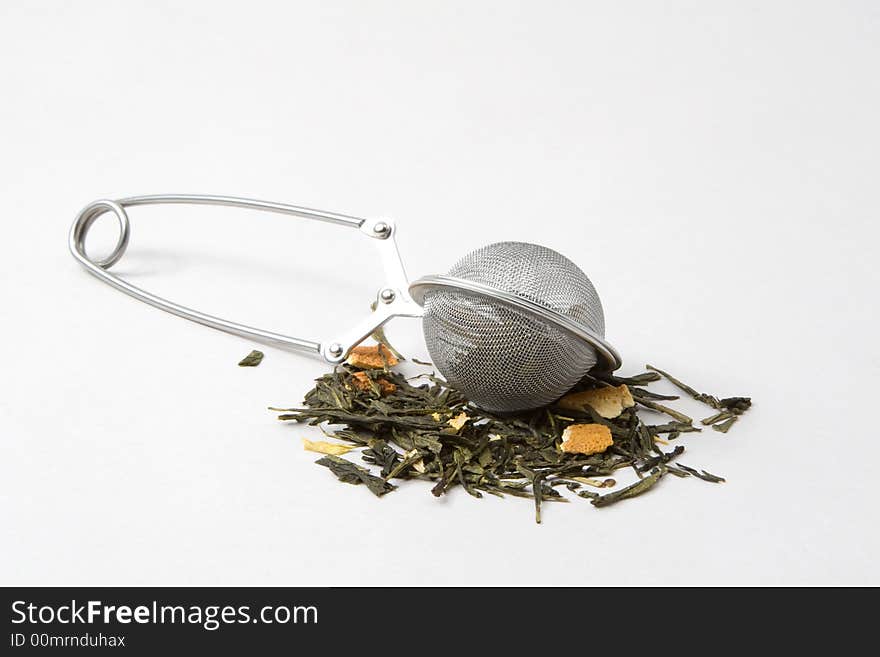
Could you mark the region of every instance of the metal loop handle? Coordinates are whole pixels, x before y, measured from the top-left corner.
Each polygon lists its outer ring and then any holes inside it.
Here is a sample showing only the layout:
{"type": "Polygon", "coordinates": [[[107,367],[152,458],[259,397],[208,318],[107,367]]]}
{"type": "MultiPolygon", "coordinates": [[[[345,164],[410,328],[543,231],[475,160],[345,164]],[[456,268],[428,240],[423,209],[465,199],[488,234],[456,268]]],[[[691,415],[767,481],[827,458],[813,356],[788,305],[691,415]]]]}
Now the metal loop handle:
{"type": "Polygon", "coordinates": [[[162,310],[215,329],[273,345],[289,348],[319,356],[332,363],[339,363],[347,357],[351,349],[391,318],[397,316],[421,316],[422,310],[409,296],[406,274],[394,240],[395,224],[386,220],[372,220],[272,202],[224,196],[178,195],[135,196],[117,200],[97,200],[86,206],[76,217],[69,233],[69,247],[73,256],[87,271],[120,291],[162,310]],[[291,337],[229,321],[186,307],[150,293],[106,271],[124,255],[130,239],[130,225],[126,207],[156,204],[190,204],[228,206],[280,213],[355,228],[373,239],[379,247],[387,283],[377,291],[375,312],[352,329],[331,340],[320,342],[291,337]],[[113,212],[121,229],[116,246],[108,256],[100,260],[92,260],[86,255],[85,242],[89,230],[95,221],[106,212],[113,212]]]}
{"type": "Polygon", "coordinates": [[[128,216],[123,207],[114,201],[100,200],[92,203],[82,211],[75,222],[71,235],[74,247],[74,256],[79,254],[88,259],[85,253],[85,239],[94,221],[107,211],[113,212],[119,224],[119,237],[113,252],[102,260],[89,260],[90,263],[102,269],[107,269],[120,260],[128,245],[130,237],[130,224],[128,216]]]}

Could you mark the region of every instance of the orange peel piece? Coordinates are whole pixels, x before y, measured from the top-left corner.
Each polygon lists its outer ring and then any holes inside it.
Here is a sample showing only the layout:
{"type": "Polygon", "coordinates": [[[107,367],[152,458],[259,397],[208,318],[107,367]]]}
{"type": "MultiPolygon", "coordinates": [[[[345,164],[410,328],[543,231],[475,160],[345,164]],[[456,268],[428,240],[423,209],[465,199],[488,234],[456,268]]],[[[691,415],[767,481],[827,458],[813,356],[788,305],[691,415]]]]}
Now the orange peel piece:
{"type": "Polygon", "coordinates": [[[561,398],[556,404],[561,408],[569,410],[583,411],[585,406],[589,406],[600,416],[606,419],[612,419],[618,417],[625,408],[633,407],[635,403],[629,389],[625,384],[615,387],[611,386],[592,389],[569,394],[561,398]]]}
{"type": "Polygon", "coordinates": [[[576,453],[589,455],[603,452],[613,444],[612,436],[609,428],[599,424],[574,424],[567,427],[562,434],[563,442],[561,446],[562,451],[569,453],[576,453]]]}
{"type": "Polygon", "coordinates": [[[366,372],[361,371],[353,373],[351,381],[354,387],[362,391],[369,391],[373,390],[373,383],[377,386],[379,390],[380,396],[386,396],[396,391],[397,387],[394,383],[390,382],[383,378],[371,380],[366,372]]]}
{"type": "Polygon", "coordinates": [[[383,345],[378,344],[369,346],[358,346],[353,348],[349,354],[346,362],[353,367],[364,369],[381,369],[399,364],[399,361],[389,349],[383,345]]]}

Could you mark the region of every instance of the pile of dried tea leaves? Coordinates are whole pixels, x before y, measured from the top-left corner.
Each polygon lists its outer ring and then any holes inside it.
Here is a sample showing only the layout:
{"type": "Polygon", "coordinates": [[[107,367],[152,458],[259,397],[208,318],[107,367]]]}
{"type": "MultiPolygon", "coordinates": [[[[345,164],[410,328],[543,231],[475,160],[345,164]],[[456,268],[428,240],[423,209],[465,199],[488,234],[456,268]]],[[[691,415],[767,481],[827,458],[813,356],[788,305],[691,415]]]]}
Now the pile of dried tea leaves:
{"type": "Polygon", "coordinates": [[[303,441],[307,449],[325,454],[317,463],[328,468],[342,483],[362,484],[379,497],[398,488],[392,481],[421,480],[432,482],[431,493],[439,497],[457,486],[478,499],[484,494],[533,498],[536,521],[540,523],[543,502],[569,502],[561,487],[599,508],[643,494],[668,475],[697,478],[717,484],[725,479],[678,462],[685,447],[671,444],[683,433],[700,432],[705,425],[725,434],[751,404],[749,397],[718,398],[695,390],[663,371],[647,365],[648,371],[637,376],[587,375],[573,390],[551,406],[501,416],[480,409],[431,373],[408,378],[393,369],[397,354],[380,347],[363,347],[344,365],[318,379],[314,388],[305,396],[303,408],[279,409],[281,420],[320,425],[325,434],[341,442],[303,441]],[[666,404],[680,397],[650,392],[645,386],[664,377],[686,394],[716,411],[698,424],[666,404]],[[634,484],[619,488],[612,476],[625,467],[633,470],[639,478],[634,484]],[[648,425],[639,415],[639,406],[666,415],[669,421],[648,425]],[[341,455],[360,448],[363,466],[341,455]]]}

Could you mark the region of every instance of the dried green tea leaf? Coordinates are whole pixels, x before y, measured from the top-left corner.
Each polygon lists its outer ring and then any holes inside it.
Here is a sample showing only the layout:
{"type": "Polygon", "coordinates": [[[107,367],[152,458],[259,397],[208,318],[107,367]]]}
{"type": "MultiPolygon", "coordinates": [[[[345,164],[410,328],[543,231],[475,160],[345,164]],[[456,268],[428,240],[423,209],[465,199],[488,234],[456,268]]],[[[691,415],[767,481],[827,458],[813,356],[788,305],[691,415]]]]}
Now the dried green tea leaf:
{"type": "Polygon", "coordinates": [[[391,472],[400,461],[400,455],[384,440],[378,439],[370,442],[370,446],[362,452],[362,458],[365,462],[377,465],[381,465],[381,474],[383,478],[388,479],[391,472]]]}
{"type": "Polygon", "coordinates": [[[662,425],[652,425],[651,429],[653,433],[658,434],[668,433],[670,434],[674,433],[699,432],[703,430],[699,427],[679,422],[670,422],[662,425]]]}
{"type": "Polygon", "coordinates": [[[636,397],[637,403],[650,409],[668,415],[678,421],[687,425],[691,425],[693,422],[692,418],[684,414],[674,410],[666,406],[644,399],[636,397]]]}
{"type": "Polygon", "coordinates": [[[238,366],[243,367],[254,367],[258,366],[261,362],[264,356],[263,352],[256,350],[252,350],[249,354],[242,359],[238,364],[238,366]]]}
{"type": "Polygon", "coordinates": [[[745,397],[731,397],[722,399],[719,402],[722,407],[735,414],[742,414],[750,408],[752,403],[751,398],[745,397]]]}
{"type": "Polygon", "coordinates": [[[383,479],[370,474],[368,470],[338,456],[328,455],[316,461],[317,464],[325,466],[342,482],[352,484],[363,484],[377,496],[381,496],[397,488],[383,479]]]}
{"type": "Polygon", "coordinates": [[[677,466],[689,474],[708,482],[715,483],[724,483],[726,480],[722,477],[714,475],[704,470],[700,471],[696,470],[678,462],[676,462],[676,466],[677,466]]]}
{"type": "Polygon", "coordinates": [[[660,374],[680,389],[688,394],[693,398],[706,404],[716,409],[720,407],[720,402],[714,396],[698,392],[694,389],[672,376],[666,372],[654,367],[646,364],[646,368],[660,374]]]}
{"type": "Polygon", "coordinates": [[[640,398],[655,401],[674,401],[680,399],[680,396],[676,395],[666,395],[653,392],[643,388],[635,387],[631,387],[630,391],[634,398],[640,398]]]}
{"type": "Polygon", "coordinates": [[[701,420],[701,424],[706,425],[710,425],[719,422],[733,416],[728,411],[721,411],[721,412],[701,420]]]}
{"type": "MultiPolygon", "coordinates": [[[[380,468],[382,477],[375,477],[367,470],[334,455],[318,461],[345,482],[367,484],[376,495],[387,493],[386,482],[396,477],[430,481],[432,494],[439,496],[461,488],[475,499],[486,494],[533,499],[536,521],[542,520],[543,503],[569,500],[559,492],[563,485],[576,496],[593,499],[600,508],[649,490],[667,472],[679,477],[697,476],[711,482],[715,476],[703,471],[691,471],[669,461],[681,453],[681,448],[663,452],[658,442],[701,430],[686,416],[657,402],[657,397],[640,388],[628,387],[638,406],[622,408],[618,416],[604,419],[590,406],[568,410],[553,406],[500,415],[480,410],[434,374],[408,378],[388,368],[368,369],[343,364],[317,380],[300,407],[280,409],[280,419],[316,425],[327,435],[364,448],[363,460],[380,468]],[[611,444],[604,452],[589,454],[561,451],[562,438],[574,425],[594,424],[611,434],[611,444]],[[642,479],[631,486],[602,495],[579,488],[582,483],[605,486],[616,485],[610,477],[623,468],[632,468],[642,479]],[[647,424],[641,406],[669,414],[672,419],[664,424],[647,424]],[[387,381],[385,396],[376,387],[380,379],[387,381]]],[[[746,398],[731,398],[717,410],[737,417],[751,402],[746,398]]],[[[654,371],[628,381],[602,378],[613,385],[645,385],[662,377],[654,371]]],[[[600,379],[587,375],[574,390],[595,389],[600,379]]]]}
{"type": "Polygon", "coordinates": [[[646,459],[635,467],[638,473],[643,473],[653,469],[661,464],[665,464],[681,455],[685,450],[684,446],[680,445],[671,450],[671,452],[665,453],[658,449],[655,451],[659,452],[656,456],[646,459]]]}
{"type": "Polygon", "coordinates": [[[712,425],[712,429],[726,434],[733,424],[738,420],[738,416],[733,416],[723,422],[712,425]]]}
{"type": "Polygon", "coordinates": [[[667,472],[665,468],[661,469],[657,468],[648,476],[635,483],[620,490],[604,495],[592,500],[591,503],[597,507],[604,507],[622,500],[638,496],[651,489],[662,477],[667,472]]]}
{"type": "MultiPolygon", "coordinates": [[[[688,394],[694,399],[722,412],[717,415],[703,421],[704,424],[712,424],[731,415],[740,415],[749,409],[752,403],[749,397],[732,397],[721,399],[706,393],[700,393],[664,371],[647,364],[647,368],[660,374],[676,386],[688,394]]],[[[717,429],[725,433],[734,422],[730,422],[724,429],[717,429]]]]}
{"type": "Polygon", "coordinates": [[[544,474],[538,474],[532,479],[532,484],[535,506],[535,520],[537,524],[541,524],[541,505],[545,491],[543,484],[544,474]]]}
{"type": "Polygon", "coordinates": [[[641,374],[630,377],[624,377],[608,374],[603,375],[601,378],[606,381],[617,385],[621,384],[625,384],[629,386],[644,386],[649,384],[649,383],[658,381],[662,378],[657,372],[646,372],[641,374]]]}

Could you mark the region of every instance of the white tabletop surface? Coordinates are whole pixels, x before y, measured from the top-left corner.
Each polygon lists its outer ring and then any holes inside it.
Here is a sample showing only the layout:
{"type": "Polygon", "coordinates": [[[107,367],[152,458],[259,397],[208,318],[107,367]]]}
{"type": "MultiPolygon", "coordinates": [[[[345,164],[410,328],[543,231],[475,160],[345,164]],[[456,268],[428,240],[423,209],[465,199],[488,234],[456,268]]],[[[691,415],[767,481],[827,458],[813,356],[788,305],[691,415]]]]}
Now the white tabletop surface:
{"type": "MultiPolygon", "coordinates": [[[[875,404],[880,370],[877,343],[880,10],[872,2],[483,3],[5,2],[0,5],[0,308],[0,584],[360,585],[365,584],[879,584],[875,404]],[[67,230],[76,212],[92,199],[167,192],[215,193],[261,198],[398,221],[399,244],[411,276],[442,272],[471,248],[506,239],[538,242],[567,254],[591,276],[604,301],[608,339],[622,352],[626,374],[650,362],[711,393],[753,396],[755,407],[725,436],[712,431],[684,439],[686,463],[726,476],[723,486],[671,478],[640,499],[597,510],[583,500],[547,507],[538,527],[529,500],[474,500],[458,489],[439,501],[418,481],[377,500],[364,488],[339,484],[300,443],[318,432],[277,422],[267,405],[296,405],[325,364],[270,347],[256,370],[235,365],[256,344],[177,319],[128,298],[83,273],[67,252],[67,230]]],[[[137,285],[213,314],[306,338],[319,338],[364,316],[382,275],[369,244],[351,230],[247,211],[181,207],[133,209],[131,249],[113,270],[137,285]]],[[[426,357],[418,320],[400,319],[388,329],[394,342],[411,356],[426,357]]],[[[106,253],[116,236],[107,218],[97,224],[89,248],[106,253]]]]}

